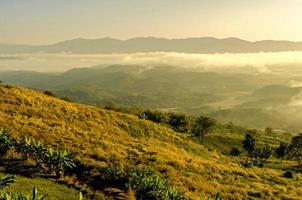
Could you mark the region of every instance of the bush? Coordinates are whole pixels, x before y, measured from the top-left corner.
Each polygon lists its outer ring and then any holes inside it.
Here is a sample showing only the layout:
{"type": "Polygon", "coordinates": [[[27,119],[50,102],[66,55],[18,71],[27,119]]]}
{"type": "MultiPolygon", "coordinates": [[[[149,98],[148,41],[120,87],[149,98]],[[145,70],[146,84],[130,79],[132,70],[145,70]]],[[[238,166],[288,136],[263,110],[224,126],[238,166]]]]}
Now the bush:
{"type": "Polygon", "coordinates": [[[230,152],[230,155],[233,156],[238,156],[242,153],[241,152],[237,147],[233,147],[230,152]]]}
{"type": "Polygon", "coordinates": [[[166,180],[158,176],[152,176],[144,179],[143,178],[142,184],[140,184],[138,189],[137,192],[137,198],[142,200],[146,199],[155,200],[180,200],[185,199],[182,193],[173,187],[168,186],[166,180]]]}
{"type": "Polygon", "coordinates": [[[44,90],[44,94],[48,96],[55,97],[55,95],[51,92],[46,90],[45,92],[44,90]]]}
{"type": "Polygon", "coordinates": [[[168,185],[167,181],[163,178],[154,174],[154,171],[149,168],[127,168],[123,169],[120,165],[114,165],[99,170],[100,175],[94,177],[92,182],[92,186],[96,189],[98,189],[106,184],[106,187],[110,186],[128,190],[132,189],[135,193],[136,198],[140,200],[148,199],[153,200],[178,200],[185,199],[182,193],[175,188],[168,185]]]}
{"type": "Polygon", "coordinates": [[[283,176],[286,178],[294,178],[294,174],[293,171],[289,170],[288,170],[284,172],[283,176]]]}
{"type": "Polygon", "coordinates": [[[13,147],[13,142],[14,144],[12,137],[11,139],[11,135],[5,130],[1,128],[0,129],[0,157],[1,157],[5,156],[8,151],[13,147]]]}

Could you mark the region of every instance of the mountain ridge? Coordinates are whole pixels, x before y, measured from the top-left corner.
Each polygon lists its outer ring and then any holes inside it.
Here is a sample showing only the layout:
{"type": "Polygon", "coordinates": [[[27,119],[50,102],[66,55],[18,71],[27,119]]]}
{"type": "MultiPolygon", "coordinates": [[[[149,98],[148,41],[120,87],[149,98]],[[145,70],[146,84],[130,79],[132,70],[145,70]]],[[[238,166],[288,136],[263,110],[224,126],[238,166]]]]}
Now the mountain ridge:
{"type": "Polygon", "coordinates": [[[302,51],[302,42],[298,42],[282,40],[267,40],[255,41],[253,42],[234,37],[224,38],[220,39],[212,37],[204,37],[184,38],[174,39],[151,37],[137,37],[123,40],[107,37],[104,38],[92,39],[79,38],[63,41],[48,45],[4,44],[0,44],[0,54],[19,53],[36,53],[40,52],[47,53],[60,53],[65,52],[81,54],[107,54],[118,53],[161,52],[200,53],[242,53],[265,52],[296,51],[302,51]]]}

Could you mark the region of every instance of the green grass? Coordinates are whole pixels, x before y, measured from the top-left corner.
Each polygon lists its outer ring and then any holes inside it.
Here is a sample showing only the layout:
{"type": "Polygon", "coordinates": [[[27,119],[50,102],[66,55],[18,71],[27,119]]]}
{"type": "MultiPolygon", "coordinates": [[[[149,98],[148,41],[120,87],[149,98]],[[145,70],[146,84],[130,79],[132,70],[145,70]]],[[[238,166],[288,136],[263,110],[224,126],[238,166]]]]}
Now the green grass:
{"type": "MultiPolygon", "coordinates": [[[[20,176],[16,176],[16,182],[9,187],[5,188],[4,191],[9,192],[17,192],[21,191],[23,195],[24,194],[31,194],[34,187],[38,189],[39,194],[42,194],[47,193],[47,200],[75,200],[79,199],[79,193],[77,190],[73,189],[61,184],[59,184],[52,180],[41,178],[28,178],[20,176]]],[[[3,177],[9,174],[6,174],[0,173],[0,177],[3,177]]]]}

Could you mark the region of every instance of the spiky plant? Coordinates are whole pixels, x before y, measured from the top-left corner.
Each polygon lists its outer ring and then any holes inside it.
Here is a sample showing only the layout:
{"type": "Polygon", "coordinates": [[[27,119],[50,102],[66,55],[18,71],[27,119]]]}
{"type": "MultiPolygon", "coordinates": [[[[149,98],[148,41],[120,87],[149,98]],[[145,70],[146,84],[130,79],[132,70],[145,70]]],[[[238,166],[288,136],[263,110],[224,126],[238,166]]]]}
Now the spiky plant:
{"type": "Polygon", "coordinates": [[[2,128],[0,128],[0,157],[2,158],[7,152],[8,151],[13,147],[13,141],[11,137],[11,136],[8,131],[7,131],[2,128]]]}
{"type": "Polygon", "coordinates": [[[56,170],[56,174],[58,178],[60,178],[64,176],[66,169],[71,169],[75,167],[76,166],[74,161],[73,159],[73,155],[67,151],[65,150],[61,151],[57,151],[55,154],[55,156],[53,160],[52,158],[53,163],[51,164],[53,165],[55,170],[56,170]]]}
{"type": "Polygon", "coordinates": [[[21,153],[23,155],[23,159],[26,160],[28,159],[29,155],[29,154],[33,152],[33,144],[32,139],[28,138],[27,138],[20,140],[16,145],[16,147],[17,151],[21,153]]]}
{"type": "Polygon", "coordinates": [[[33,140],[32,145],[32,154],[35,159],[36,162],[38,167],[41,167],[41,165],[45,159],[47,150],[47,148],[43,145],[44,144],[39,141],[37,141],[33,140]]]}

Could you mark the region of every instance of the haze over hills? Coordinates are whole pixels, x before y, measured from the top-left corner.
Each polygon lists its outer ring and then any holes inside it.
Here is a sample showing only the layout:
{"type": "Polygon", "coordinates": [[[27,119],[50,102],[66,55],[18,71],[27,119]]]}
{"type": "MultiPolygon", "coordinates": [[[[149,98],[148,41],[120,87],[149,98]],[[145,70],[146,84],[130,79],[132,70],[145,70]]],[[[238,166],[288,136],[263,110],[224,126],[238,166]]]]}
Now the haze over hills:
{"type": "Polygon", "coordinates": [[[0,79],[6,83],[20,85],[43,90],[49,90],[61,97],[68,97],[75,101],[85,103],[104,106],[113,104],[123,107],[141,107],[147,109],[157,109],[176,112],[184,112],[192,115],[207,114],[223,122],[227,122],[232,121],[240,125],[251,128],[263,128],[267,126],[288,130],[292,130],[299,131],[302,127],[298,120],[302,120],[301,93],[301,88],[302,76],[271,74],[226,73],[197,71],[194,69],[169,66],[161,66],[153,67],[142,65],[112,65],[106,66],[102,65],[90,68],[77,68],[61,73],[43,73],[27,71],[20,71],[0,72],[0,79]]]}
{"type": "Polygon", "coordinates": [[[43,52],[46,53],[60,53],[64,52],[82,54],[101,54],[124,53],[153,52],[168,52],[201,53],[240,53],[263,52],[297,51],[302,51],[302,42],[280,41],[268,40],[252,42],[247,41],[236,38],[231,38],[219,39],[211,37],[190,38],[178,39],[172,39],[149,37],[139,37],[126,40],[121,40],[109,38],[93,39],[84,39],[80,38],[71,40],[64,41],[50,45],[26,45],[4,44],[0,44],[0,54],[31,53],[43,52]]]}

